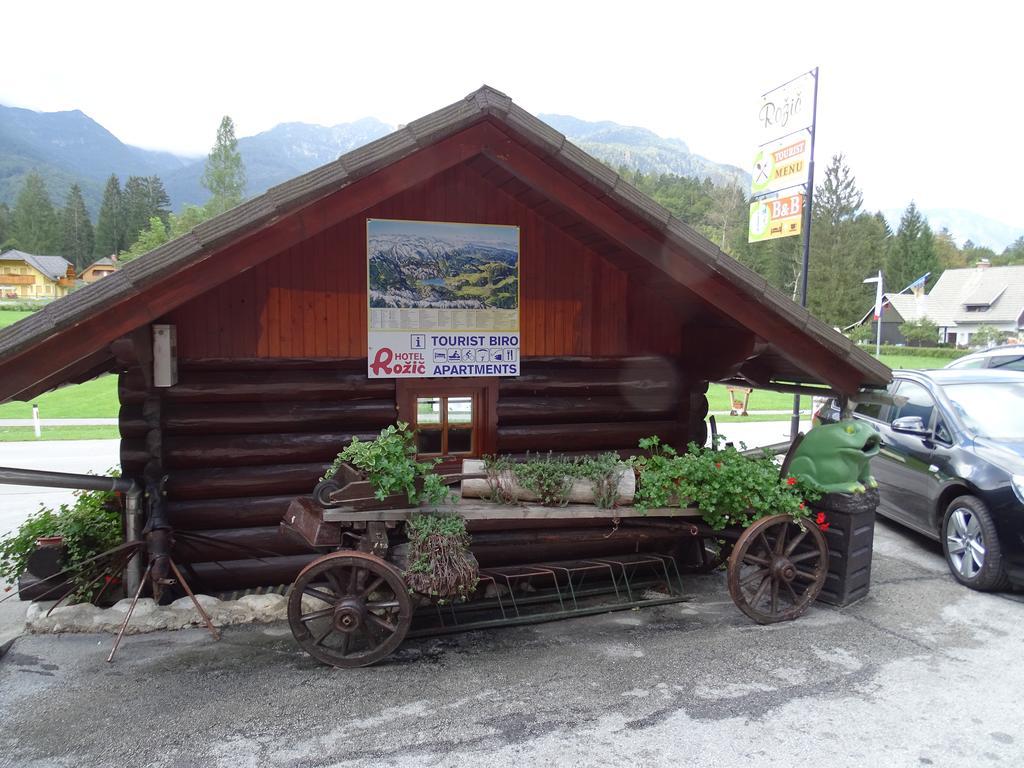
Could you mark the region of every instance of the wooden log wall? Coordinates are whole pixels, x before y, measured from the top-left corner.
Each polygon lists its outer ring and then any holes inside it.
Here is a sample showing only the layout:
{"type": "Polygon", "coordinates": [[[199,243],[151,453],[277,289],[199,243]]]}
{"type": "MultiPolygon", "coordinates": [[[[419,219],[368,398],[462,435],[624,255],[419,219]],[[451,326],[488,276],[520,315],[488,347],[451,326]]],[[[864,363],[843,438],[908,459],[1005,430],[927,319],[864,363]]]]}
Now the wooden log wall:
{"type": "Polygon", "coordinates": [[[691,411],[700,400],[690,396],[691,385],[671,359],[658,356],[625,358],[534,358],[525,362],[521,377],[502,379],[499,385],[497,447],[499,453],[519,454],[528,451],[584,452],[615,451],[625,454],[636,453],[640,438],[656,435],[673,445],[683,445],[700,430],[691,411]]]}
{"type": "MultiPolygon", "coordinates": [[[[279,533],[278,524],[293,497],[309,493],[339,450],[354,436],[368,440],[397,418],[395,380],[369,380],[365,374],[366,360],[214,360],[182,361],[178,385],[153,393],[136,367],[119,378],[123,473],[140,478],[157,455],[167,479],[167,512],[176,531],[197,533],[202,539],[178,534],[174,552],[201,590],[216,590],[288,582],[314,554],[300,542],[279,533]]],[[[640,438],[655,434],[680,447],[689,439],[704,440],[705,382],[687,382],[671,359],[655,356],[630,358],[534,358],[523,361],[523,375],[499,382],[497,448],[500,453],[616,451],[633,454],[640,438]]]]}

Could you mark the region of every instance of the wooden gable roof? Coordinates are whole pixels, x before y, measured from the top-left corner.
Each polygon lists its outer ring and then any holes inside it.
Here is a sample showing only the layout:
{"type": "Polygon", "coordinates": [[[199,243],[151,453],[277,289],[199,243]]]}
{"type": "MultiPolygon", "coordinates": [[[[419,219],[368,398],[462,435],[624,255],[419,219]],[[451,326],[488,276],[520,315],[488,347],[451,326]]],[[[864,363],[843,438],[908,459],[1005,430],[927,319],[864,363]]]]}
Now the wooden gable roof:
{"type": "Polygon", "coordinates": [[[838,392],[851,393],[863,386],[883,386],[890,380],[890,370],[811,315],[589,155],[496,90],[485,86],[459,101],[317,169],[271,189],[128,264],[109,277],[85,287],[0,332],[0,401],[29,398],[45,390],[117,368],[112,344],[191,299],[342,220],[457,165],[468,163],[515,196],[546,206],[574,236],[601,243],[607,258],[632,270],[645,270],[697,297],[715,313],[724,374],[759,385],[782,382],[826,384],[838,392]],[[730,344],[737,331],[747,331],[744,342],[730,344]]]}

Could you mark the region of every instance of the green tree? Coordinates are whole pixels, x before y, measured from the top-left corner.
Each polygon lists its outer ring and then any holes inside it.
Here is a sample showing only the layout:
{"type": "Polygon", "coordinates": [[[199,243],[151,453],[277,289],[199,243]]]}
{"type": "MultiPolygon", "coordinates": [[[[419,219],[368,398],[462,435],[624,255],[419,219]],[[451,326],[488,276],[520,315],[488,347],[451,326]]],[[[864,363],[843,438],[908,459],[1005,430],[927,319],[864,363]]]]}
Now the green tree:
{"type": "Polygon", "coordinates": [[[703,219],[709,238],[718,245],[721,250],[728,252],[733,233],[739,228],[745,231],[749,214],[746,195],[736,184],[712,185],[709,196],[710,201],[703,219]]]}
{"type": "Polygon", "coordinates": [[[162,182],[158,176],[143,177],[139,176],[130,176],[125,185],[122,195],[122,207],[125,226],[125,246],[130,247],[138,238],[141,232],[149,227],[150,219],[155,216],[161,219],[165,226],[169,225],[170,217],[169,198],[162,182]]]}
{"type": "Polygon", "coordinates": [[[826,168],[823,181],[815,190],[812,223],[808,283],[808,307],[811,312],[830,325],[843,327],[859,319],[872,303],[875,288],[862,282],[883,266],[887,244],[887,229],[876,216],[861,212],[863,196],[857,185],[855,177],[841,154],[836,154],[826,168]]]}
{"type": "Polygon", "coordinates": [[[157,215],[150,218],[148,226],[140,232],[138,237],[129,250],[123,253],[119,259],[123,262],[131,261],[166,243],[170,238],[168,228],[157,215]]]}
{"type": "Polygon", "coordinates": [[[212,194],[206,205],[211,215],[217,215],[239,204],[243,199],[246,180],[245,168],[237,146],[234,124],[229,116],[224,116],[218,129],[215,143],[207,159],[202,183],[212,194]]]}
{"type": "Polygon", "coordinates": [[[886,283],[892,291],[899,291],[926,273],[931,273],[930,282],[934,283],[939,275],[939,265],[935,250],[933,234],[927,222],[917,208],[915,203],[911,202],[901,218],[900,225],[888,254],[885,271],[886,283]]]}
{"type": "Polygon", "coordinates": [[[934,235],[934,247],[940,271],[962,268],[968,266],[964,252],[958,247],[948,228],[944,228],[934,235]]]}
{"type": "Polygon", "coordinates": [[[105,257],[121,253],[125,248],[125,226],[123,208],[122,193],[118,177],[112,174],[107,181],[99,213],[95,234],[94,256],[105,257]]]}
{"type": "Polygon", "coordinates": [[[853,219],[860,211],[863,201],[863,194],[857,187],[855,178],[845,161],[845,156],[840,153],[834,155],[825,171],[824,182],[815,188],[813,205],[816,223],[826,222],[834,228],[842,222],[853,219]]]}
{"type": "Polygon", "coordinates": [[[165,225],[162,219],[158,216],[151,217],[146,228],[142,230],[132,247],[121,255],[122,261],[131,261],[147,253],[172,239],[182,236],[198,224],[211,217],[208,211],[204,206],[185,205],[180,215],[171,213],[169,217],[169,223],[165,225]]]}
{"type": "Polygon", "coordinates": [[[1008,334],[991,325],[983,325],[976,330],[971,336],[971,342],[973,346],[988,347],[994,346],[1003,343],[1008,336],[1008,334]]]}
{"type": "Polygon", "coordinates": [[[200,223],[211,217],[209,211],[204,207],[186,204],[183,208],[181,214],[171,214],[169,226],[170,238],[176,238],[188,232],[200,223]]]}
{"type": "Polygon", "coordinates": [[[10,211],[8,207],[5,203],[0,203],[0,253],[5,249],[8,238],[10,227],[10,211]]]}
{"type": "Polygon", "coordinates": [[[69,190],[61,216],[63,237],[62,255],[74,264],[76,273],[81,272],[92,262],[94,246],[94,231],[79,186],[75,183],[69,190]]]}
{"type": "MultiPolygon", "coordinates": [[[[1003,252],[993,263],[997,263],[1000,265],[1013,265],[1024,264],[1024,235],[1017,238],[1014,242],[1005,248],[1003,252]]],[[[2,241],[2,235],[0,235],[0,241],[2,241]]]]}
{"type": "Polygon", "coordinates": [[[974,266],[980,262],[986,260],[992,263],[997,259],[996,255],[992,249],[981,246],[976,246],[971,240],[967,240],[962,249],[963,258],[966,267],[974,266]]]}
{"type": "Polygon", "coordinates": [[[876,341],[876,333],[871,322],[865,322],[856,326],[848,333],[848,337],[857,344],[864,344],[876,341]]]}
{"type": "Polygon", "coordinates": [[[908,345],[913,346],[927,346],[932,347],[937,345],[938,341],[938,326],[931,320],[926,317],[913,322],[906,322],[900,325],[899,329],[907,341],[908,345]]]}
{"type": "Polygon", "coordinates": [[[11,233],[10,238],[20,250],[36,254],[57,254],[61,247],[62,235],[58,218],[41,176],[34,169],[25,178],[11,217],[11,233]]]}

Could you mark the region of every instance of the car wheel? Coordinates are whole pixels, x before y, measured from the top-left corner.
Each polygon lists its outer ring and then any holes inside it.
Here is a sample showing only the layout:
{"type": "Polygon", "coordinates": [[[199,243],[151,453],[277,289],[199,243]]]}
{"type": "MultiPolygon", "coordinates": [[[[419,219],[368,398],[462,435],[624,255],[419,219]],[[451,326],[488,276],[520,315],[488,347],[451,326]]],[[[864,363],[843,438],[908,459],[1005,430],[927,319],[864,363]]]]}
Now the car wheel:
{"type": "Polygon", "coordinates": [[[994,524],[986,506],[980,499],[972,496],[962,496],[953,500],[946,510],[942,525],[942,545],[947,564],[955,578],[964,585],[980,591],[997,591],[1008,588],[1008,579],[1006,575],[1000,546],[994,524]]]}

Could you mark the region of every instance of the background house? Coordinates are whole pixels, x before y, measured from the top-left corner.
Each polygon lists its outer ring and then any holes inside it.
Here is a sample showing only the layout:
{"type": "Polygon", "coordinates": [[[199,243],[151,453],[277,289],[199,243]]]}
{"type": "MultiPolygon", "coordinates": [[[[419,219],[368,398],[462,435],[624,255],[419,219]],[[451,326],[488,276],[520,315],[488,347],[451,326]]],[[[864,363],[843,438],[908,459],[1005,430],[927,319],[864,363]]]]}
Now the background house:
{"type": "Polygon", "coordinates": [[[53,299],[66,295],[74,282],[75,276],[73,265],[61,256],[35,255],[12,249],[0,254],[0,299],[53,299]]]}
{"type": "Polygon", "coordinates": [[[120,266],[115,256],[100,258],[89,266],[79,275],[79,279],[88,284],[95,282],[103,277],[113,274],[120,266]]]}
{"type": "MultiPolygon", "coordinates": [[[[993,267],[986,259],[971,268],[945,270],[928,295],[921,291],[887,295],[886,299],[895,312],[907,322],[914,322],[925,316],[940,327],[937,342],[969,347],[973,336],[981,326],[990,326],[1016,337],[1024,325],[1024,266],[993,267]]],[[[887,316],[883,322],[883,333],[890,320],[887,316]]]]}

